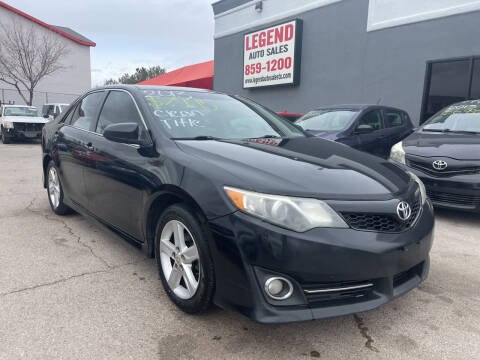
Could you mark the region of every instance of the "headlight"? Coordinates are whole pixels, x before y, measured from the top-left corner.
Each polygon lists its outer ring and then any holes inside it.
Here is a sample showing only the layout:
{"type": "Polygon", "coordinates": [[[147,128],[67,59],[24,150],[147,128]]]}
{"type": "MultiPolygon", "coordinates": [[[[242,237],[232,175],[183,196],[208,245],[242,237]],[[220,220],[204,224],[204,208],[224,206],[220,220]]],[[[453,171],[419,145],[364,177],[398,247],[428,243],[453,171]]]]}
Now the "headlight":
{"type": "Polygon", "coordinates": [[[390,159],[391,159],[402,164],[405,164],[405,152],[403,148],[403,144],[402,141],[400,141],[393,146],[390,153],[390,159]]]}
{"type": "Polygon", "coordinates": [[[272,195],[257,193],[228,187],[224,187],[227,194],[232,201],[240,210],[280,226],[299,232],[303,232],[313,228],[320,227],[348,228],[347,224],[343,220],[329,205],[320,200],[308,198],[303,198],[272,195]]]}
{"type": "Polygon", "coordinates": [[[3,127],[6,129],[10,128],[14,128],[13,122],[8,121],[4,120],[6,121],[3,121],[3,127]]]}
{"type": "Polygon", "coordinates": [[[411,172],[408,172],[410,176],[419,186],[420,191],[421,195],[421,201],[422,205],[424,204],[427,198],[426,189],[424,183],[418,177],[418,176],[411,172]]]}

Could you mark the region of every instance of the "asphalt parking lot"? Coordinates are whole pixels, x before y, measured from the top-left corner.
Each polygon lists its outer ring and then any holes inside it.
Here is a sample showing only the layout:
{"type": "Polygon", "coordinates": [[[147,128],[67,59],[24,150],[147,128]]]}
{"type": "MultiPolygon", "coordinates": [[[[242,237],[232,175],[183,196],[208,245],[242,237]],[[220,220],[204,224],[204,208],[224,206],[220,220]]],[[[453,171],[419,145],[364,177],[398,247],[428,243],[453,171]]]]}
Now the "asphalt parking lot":
{"type": "Polygon", "coordinates": [[[429,279],[417,289],[376,310],[337,318],[285,325],[260,325],[229,311],[215,309],[203,316],[190,316],[183,313],[170,303],[161,286],[154,260],[146,258],[138,249],[80,215],[56,216],[50,210],[45,190],[41,186],[41,152],[39,143],[20,143],[0,146],[0,359],[289,359],[300,358],[347,359],[480,359],[480,216],[438,210],[434,245],[431,255],[431,271],[429,279]]]}

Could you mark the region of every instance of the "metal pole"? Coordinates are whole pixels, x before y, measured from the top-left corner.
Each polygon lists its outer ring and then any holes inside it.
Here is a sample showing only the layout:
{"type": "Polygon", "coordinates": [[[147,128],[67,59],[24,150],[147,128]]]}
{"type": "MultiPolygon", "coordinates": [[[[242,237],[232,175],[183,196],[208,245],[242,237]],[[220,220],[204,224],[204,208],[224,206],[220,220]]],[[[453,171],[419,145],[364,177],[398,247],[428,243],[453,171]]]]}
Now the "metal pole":
{"type": "Polygon", "coordinates": [[[48,92],[45,92],[46,103],[49,103],[48,98],[48,92]]]}
{"type": "Polygon", "coordinates": [[[5,99],[4,92],[5,89],[2,89],[2,103],[5,103],[5,99]]]}

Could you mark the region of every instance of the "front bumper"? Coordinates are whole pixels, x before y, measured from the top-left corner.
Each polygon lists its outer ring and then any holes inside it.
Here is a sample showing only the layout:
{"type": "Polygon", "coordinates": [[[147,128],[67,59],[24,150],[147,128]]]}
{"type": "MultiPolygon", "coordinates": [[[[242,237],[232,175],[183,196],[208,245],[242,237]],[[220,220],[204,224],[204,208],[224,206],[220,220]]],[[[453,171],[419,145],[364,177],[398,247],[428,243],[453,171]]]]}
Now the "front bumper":
{"type": "Polygon", "coordinates": [[[210,221],[210,227],[214,240],[211,247],[216,270],[216,286],[215,303],[220,306],[234,309],[257,321],[265,323],[275,323],[310,320],[348,314],[373,309],[414,288],[427,277],[429,269],[429,254],[432,244],[432,234],[434,223],[432,204],[427,201],[422,210],[422,214],[413,227],[401,233],[385,233],[347,229],[313,229],[304,233],[298,233],[275,226],[239,212],[210,221]],[[265,279],[277,275],[285,277],[293,283],[295,293],[289,300],[277,301],[268,297],[263,289],[265,279]],[[307,293],[312,290],[337,288],[366,283],[372,284],[366,289],[328,293],[307,293]]]}
{"type": "Polygon", "coordinates": [[[7,128],[9,129],[4,128],[3,132],[3,136],[6,136],[10,138],[33,139],[41,137],[42,128],[44,124],[29,124],[19,123],[21,124],[14,123],[14,128],[7,128]]]}
{"type": "Polygon", "coordinates": [[[407,166],[409,170],[416,174],[424,183],[426,187],[428,195],[435,207],[442,208],[473,212],[480,212],[480,173],[448,176],[442,177],[436,177],[425,173],[421,171],[407,166]]]}

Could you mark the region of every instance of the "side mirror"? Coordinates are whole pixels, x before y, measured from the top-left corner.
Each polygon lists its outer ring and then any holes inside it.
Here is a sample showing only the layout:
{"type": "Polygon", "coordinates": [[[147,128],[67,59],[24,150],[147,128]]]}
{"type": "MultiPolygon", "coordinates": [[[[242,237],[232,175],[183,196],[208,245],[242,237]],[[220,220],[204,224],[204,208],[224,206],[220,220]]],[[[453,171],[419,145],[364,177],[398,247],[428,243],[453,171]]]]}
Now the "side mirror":
{"type": "Polygon", "coordinates": [[[373,126],[366,124],[362,124],[357,127],[355,131],[358,134],[365,134],[373,132],[375,130],[373,126]]]}
{"type": "Polygon", "coordinates": [[[148,134],[144,133],[140,134],[140,126],[136,123],[118,123],[116,124],[112,124],[107,126],[103,132],[103,136],[107,139],[114,142],[129,144],[134,144],[139,145],[142,147],[149,147],[153,145],[153,144],[148,134]]]}
{"type": "Polygon", "coordinates": [[[48,114],[44,114],[43,117],[47,119],[49,119],[50,116],[48,114]]]}

